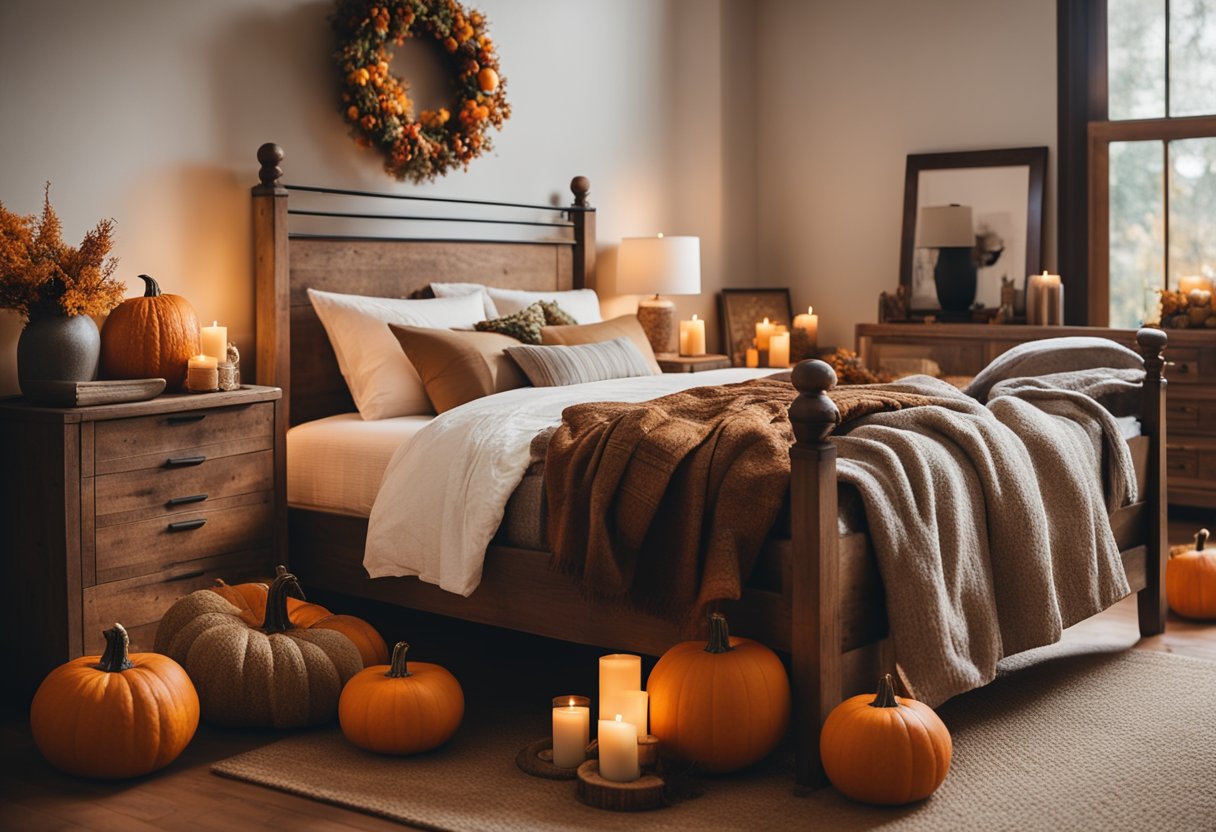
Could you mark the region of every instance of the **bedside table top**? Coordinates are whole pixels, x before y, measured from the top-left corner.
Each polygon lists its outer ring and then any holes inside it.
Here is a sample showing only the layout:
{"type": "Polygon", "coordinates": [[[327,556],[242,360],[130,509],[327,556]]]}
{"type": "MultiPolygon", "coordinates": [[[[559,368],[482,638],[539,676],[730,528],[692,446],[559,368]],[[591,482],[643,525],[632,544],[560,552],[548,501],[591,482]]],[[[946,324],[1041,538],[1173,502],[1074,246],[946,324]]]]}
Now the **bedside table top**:
{"type": "Polygon", "coordinates": [[[47,421],[65,423],[86,422],[227,406],[277,400],[282,396],[281,388],[252,385],[242,385],[238,390],[207,393],[167,393],[145,401],[77,407],[52,407],[29,404],[21,397],[0,400],[0,416],[33,421],[47,421]]]}
{"type": "Polygon", "coordinates": [[[721,354],[708,354],[697,356],[683,356],[673,353],[658,353],[655,357],[661,369],[666,373],[685,373],[728,368],[731,366],[729,357],[721,354]]]}

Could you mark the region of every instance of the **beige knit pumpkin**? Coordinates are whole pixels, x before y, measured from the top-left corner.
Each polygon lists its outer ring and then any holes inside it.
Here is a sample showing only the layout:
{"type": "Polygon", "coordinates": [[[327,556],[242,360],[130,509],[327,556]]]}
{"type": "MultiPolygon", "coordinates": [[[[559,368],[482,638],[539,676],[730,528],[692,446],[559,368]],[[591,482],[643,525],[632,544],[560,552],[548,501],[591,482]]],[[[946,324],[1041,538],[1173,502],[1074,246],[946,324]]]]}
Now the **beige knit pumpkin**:
{"type": "Polygon", "coordinates": [[[202,717],[211,723],[233,726],[292,727],[319,724],[334,718],[342,688],[364,666],[358,649],[346,636],[334,630],[294,628],[287,615],[287,591],[300,591],[296,578],[281,567],[268,593],[266,616],[261,629],[250,626],[236,607],[211,590],[199,590],[177,601],[159,623],[154,649],[171,657],[185,668],[198,692],[202,717]]]}

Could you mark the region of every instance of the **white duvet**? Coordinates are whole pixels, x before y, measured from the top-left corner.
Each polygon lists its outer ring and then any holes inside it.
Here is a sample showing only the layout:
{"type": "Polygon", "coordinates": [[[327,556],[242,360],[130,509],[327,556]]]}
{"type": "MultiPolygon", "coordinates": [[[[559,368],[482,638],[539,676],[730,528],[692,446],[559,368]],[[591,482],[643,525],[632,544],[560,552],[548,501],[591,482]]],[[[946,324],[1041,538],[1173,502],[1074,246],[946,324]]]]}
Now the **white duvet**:
{"type": "Polygon", "coordinates": [[[508,499],[519,484],[529,463],[531,441],[539,431],[560,424],[562,411],[570,405],[594,401],[640,402],[692,387],[738,382],[773,374],[774,370],[733,368],[700,373],[668,374],[551,388],[522,388],[478,399],[440,415],[395,452],[388,465],[370,515],[364,561],[365,568],[371,578],[415,575],[446,590],[468,596],[479,586],[485,552],[502,520],[508,499]]]}

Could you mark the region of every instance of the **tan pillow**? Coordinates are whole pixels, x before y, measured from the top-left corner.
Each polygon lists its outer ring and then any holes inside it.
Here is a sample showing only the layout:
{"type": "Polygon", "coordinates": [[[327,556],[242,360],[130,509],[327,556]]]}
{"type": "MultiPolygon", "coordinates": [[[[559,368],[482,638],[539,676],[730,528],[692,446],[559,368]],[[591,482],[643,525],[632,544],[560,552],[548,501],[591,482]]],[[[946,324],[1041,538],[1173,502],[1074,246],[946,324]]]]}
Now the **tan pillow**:
{"type": "Polygon", "coordinates": [[[504,348],[520,344],[515,338],[491,332],[459,331],[388,324],[421,378],[427,395],[437,413],[441,413],[465,403],[498,392],[528,386],[528,381],[515,363],[504,352],[504,348]]]}
{"type": "Polygon", "coordinates": [[[569,326],[546,326],[541,329],[541,344],[546,345],[565,345],[569,346],[608,341],[626,336],[636,346],[651,368],[653,374],[661,374],[662,370],[657,361],[649,341],[636,315],[624,315],[603,322],[569,326]]]}

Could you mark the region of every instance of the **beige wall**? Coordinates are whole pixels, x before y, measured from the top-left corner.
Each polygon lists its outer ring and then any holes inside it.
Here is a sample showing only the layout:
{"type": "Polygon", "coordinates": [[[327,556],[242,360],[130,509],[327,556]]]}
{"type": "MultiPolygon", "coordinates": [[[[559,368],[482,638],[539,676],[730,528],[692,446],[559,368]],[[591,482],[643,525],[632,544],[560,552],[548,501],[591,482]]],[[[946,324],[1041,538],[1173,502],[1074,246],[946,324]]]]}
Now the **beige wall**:
{"type": "Polygon", "coordinates": [[[1055,0],[924,0],[862,0],[855,2],[768,0],[759,6],[757,90],[760,200],[759,271],[767,284],[791,286],[795,308],[814,304],[821,315],[821,343],[852,347],[854,324],[876,320],[878,294],[898,284],[905,156],[915,153],[1043,145],[1049,146],[1044,265],[1055,267],[1056,73],[1055,0]]]}

